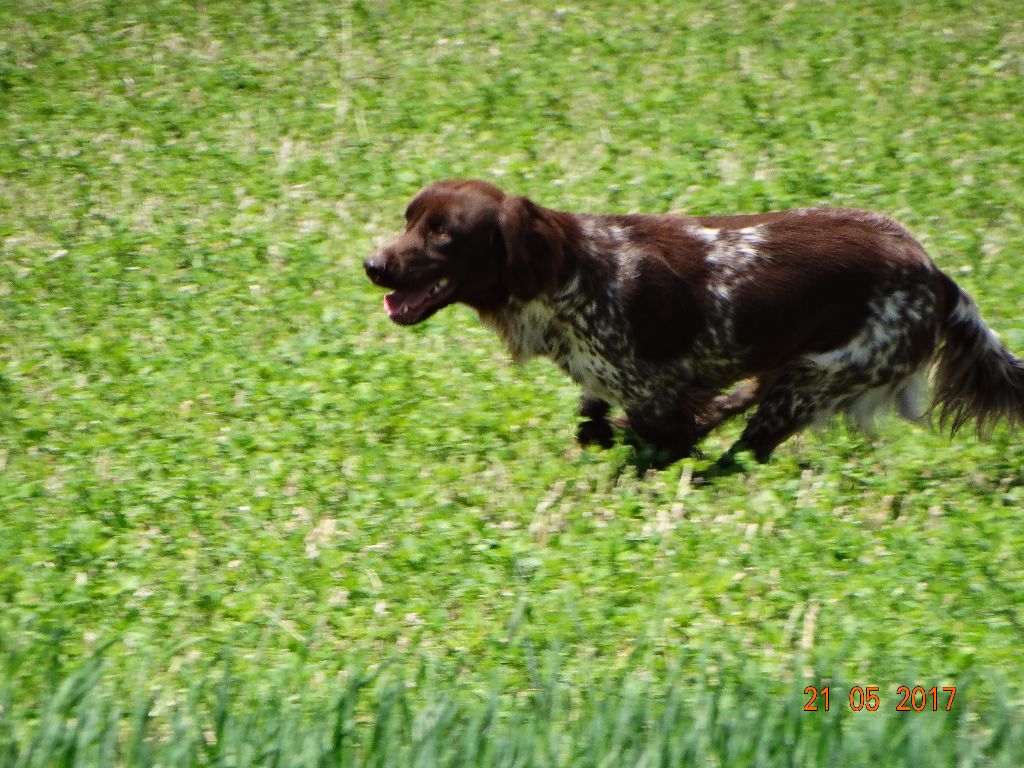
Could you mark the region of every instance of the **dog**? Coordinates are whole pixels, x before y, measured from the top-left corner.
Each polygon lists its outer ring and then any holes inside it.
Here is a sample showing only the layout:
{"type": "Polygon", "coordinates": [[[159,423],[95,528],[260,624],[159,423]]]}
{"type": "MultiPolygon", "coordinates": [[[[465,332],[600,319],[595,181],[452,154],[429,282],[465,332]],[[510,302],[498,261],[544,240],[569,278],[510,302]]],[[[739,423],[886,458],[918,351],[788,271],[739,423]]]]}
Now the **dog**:
{"type": "Polygon", "coordinates": [[[892,404],[905,418],[919,422],[931,412],[924,405],[930,371],[934,379],[933,405],[941,425],[953,434],[972,419],[982,432],[1001,419],[1017,426],[1024,422],[1024,361],[1010,353],[981,317],[973,299],[939,269],[905,228],[886,216],[862,210],[809,208],[751,215],[709,216],[576,214],[548,209],[481,180],[457,179],[434,182],[417,193],[405,210],[406,229],[363,262],[370,281],[391,291],[383,301],[388,316],[399,325],[414,325],[456,301],[472,307],[501,337],[516,362],[538,355],[549,357],[581,387],[579,442],[612,445],[611,407],[622,407],[628,429],[673,460],[693,454],[698,441],[725,419],[757,406],[728,457],[745,450],[764,463],[783,440],[841,411],[869,431],[876,413],[892,404]]]}

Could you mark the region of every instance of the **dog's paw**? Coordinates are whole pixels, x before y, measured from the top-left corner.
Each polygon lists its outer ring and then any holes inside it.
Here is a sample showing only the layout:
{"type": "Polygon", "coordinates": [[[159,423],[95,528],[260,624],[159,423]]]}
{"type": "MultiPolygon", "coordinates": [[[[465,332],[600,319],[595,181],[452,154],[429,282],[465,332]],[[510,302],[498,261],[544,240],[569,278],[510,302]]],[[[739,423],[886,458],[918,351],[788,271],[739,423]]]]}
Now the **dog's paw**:
{"type": "Polygon", "coordinates": [[[604,449],[611,448],[614,444],[614,435],[611,425],[604,419],[599,420],[589,419],[580,423],[577,432],[577,440],[581,446],[597,445],[604,449]]]}

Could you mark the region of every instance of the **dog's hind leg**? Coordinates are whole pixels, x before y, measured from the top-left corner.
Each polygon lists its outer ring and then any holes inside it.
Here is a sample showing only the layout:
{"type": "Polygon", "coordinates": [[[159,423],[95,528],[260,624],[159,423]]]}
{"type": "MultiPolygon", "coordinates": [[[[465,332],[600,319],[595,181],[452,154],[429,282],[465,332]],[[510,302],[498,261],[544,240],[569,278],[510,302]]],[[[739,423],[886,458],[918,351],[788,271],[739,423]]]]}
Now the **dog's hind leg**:
{"type": "Polygon", "coordinates": [[[874,414],[894,401],[903,415],[912,418],[919,416],[921,389],[925,381],[924,372],[934,352],[937,337],[935,299],[928,286],[914,286],[883,290],[871,301],[863,326],[844,344],[834,349],[808,354],[794,361],[775,375],[759,397],[760,405],[729,455],[743,449],[751,450],[759,462],[766,462],[774,449],[787,438],[813,423],[823,421],[833,413],[845,411],[864,427],[870,428],[874,414]]]}
{"type": "Polygon", "coordinates": [[[758,401],[762,387],[762,382],[754,377],[743,381],[739,386],[727,393],[716,397],[698,414],[696,423],[697,439],[701,439],[726,420],[747,410],[758,401]]]}
{"type": "Polygon", "coordinates": [[[774,379],[759,398],[760,404],[746,426],[739,440],[730,449],[727,455],[731,456],[742,450],[750,450],[759,463],[767,462],[775,448],[785,440],[810,425],[834,412],[847,394],[847,389],[854,390],[854,383],[831,378],[813,367],[798,366],[787,370],[774,379]]]}

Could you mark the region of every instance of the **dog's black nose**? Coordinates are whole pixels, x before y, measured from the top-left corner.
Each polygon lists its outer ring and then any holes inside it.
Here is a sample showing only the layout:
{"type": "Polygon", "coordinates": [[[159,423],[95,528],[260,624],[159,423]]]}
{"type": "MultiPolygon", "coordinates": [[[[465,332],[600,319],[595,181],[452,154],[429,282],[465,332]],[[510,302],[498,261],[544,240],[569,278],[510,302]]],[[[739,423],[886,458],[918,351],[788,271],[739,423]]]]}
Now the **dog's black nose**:
{"type": "Polygon", "coordinates": [[[375,283],[382,279],[386,272],[386,268],[384,260],[377,253],[365,260],[363,266],[368,277],[375,283]]]}

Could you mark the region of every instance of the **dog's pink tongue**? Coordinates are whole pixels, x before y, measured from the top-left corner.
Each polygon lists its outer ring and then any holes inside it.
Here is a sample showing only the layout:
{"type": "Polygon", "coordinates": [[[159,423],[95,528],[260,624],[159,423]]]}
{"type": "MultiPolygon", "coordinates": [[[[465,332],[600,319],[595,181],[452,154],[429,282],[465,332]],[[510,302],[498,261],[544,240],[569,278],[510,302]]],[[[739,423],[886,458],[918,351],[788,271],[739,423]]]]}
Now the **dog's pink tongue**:
{"type": "Polygon", "coordinates": [[[417,309],[425,299],[429,288],[421,290],[408,292],[396,291],[385,296],[384,301],[384,307],[390,318],[417,309]]]}
{"type": "Polygon", "coordinates": [[[384,307],[389,317],[394,317],[399,313],[404,301],[404,295],[397,292],[386,295],[384,298],[384,307]]]}

